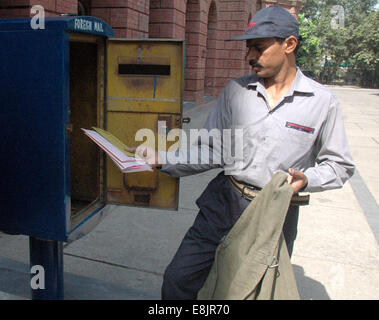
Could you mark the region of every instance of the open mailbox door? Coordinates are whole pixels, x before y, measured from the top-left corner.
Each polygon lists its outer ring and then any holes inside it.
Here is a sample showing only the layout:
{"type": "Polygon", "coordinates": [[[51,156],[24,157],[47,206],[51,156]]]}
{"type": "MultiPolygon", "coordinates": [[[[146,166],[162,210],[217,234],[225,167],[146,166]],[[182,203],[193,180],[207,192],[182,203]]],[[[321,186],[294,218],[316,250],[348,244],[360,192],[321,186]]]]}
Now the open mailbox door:
{"type": "MultiPolygon", "coordinates": [[[[107,203],[134,205],[177,210],[178,202],[179,179],[174,179],[158,171],[123,174],[107,156],[81,130],[96,127],[109,131],[127,145],[139,145],[144,141],[135,141],[136,132],[144,128],[153,134],[156,149],[158,140],[166,140],[166,134],[172,129],[181,127],[182,113],[184,56],[184,40],[156,39],[132,40],[113,39],[114,31],[106,22],[94,17],[65,16],[46,18],[46,29],[31,30],[30,19],[0,19],[0,86],[0,98],[4,112],[0,118],[0,134],[4,137],[2,147],[4,155],[0,161],[4,170],[0,187],[2,198],[2,211],[0,215],[0,230],[12,234],[21,234],[40,239],[70,242],[87,235],[108,213],[107,203]],[[163,133],[158,137],[158,131],[163,133]]],[[[164,149],[169,148],[174,142],[167,143],[164,149]]]]}
{"type": "MultiPolygon", "coordinates": [[[[107,64],[105,122],[106,130],[116,136],[128,146],[137,146],[144,143],[156,149],[167,149],[177,141],[166,141],[166,136],[171,129],[181,128],[182,120],[182,110],[184,79],[184,40],[158,39],[130,40],[126,39],[108,39],[107,44],[107,64]]],[[[106,159],[106,201],[110,203],[142,206],[178,210],[179,179],[170,177],[156,170],[152,172],[143,172],[123,174],[110,159],[106,159]]]]}

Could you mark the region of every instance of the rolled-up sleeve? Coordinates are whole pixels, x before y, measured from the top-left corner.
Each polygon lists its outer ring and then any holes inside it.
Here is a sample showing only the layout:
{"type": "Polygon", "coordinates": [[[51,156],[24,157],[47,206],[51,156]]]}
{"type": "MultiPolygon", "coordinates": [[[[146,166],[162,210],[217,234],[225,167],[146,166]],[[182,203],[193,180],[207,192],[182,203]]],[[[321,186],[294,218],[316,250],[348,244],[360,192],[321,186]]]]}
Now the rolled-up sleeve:
{"type": "Polygon", "coordinates": [[[328,114],[317,140],[317,147],[316,166],[306,169],[304,172],[308,179],[308,184],[304,191],[309,192],[316,192],[333,189],[341,188],[346,181],[353,175],[355,168],[353,160],[351,155],[344,125],[341,107],[337,99],[332,95],[328,114]]]}

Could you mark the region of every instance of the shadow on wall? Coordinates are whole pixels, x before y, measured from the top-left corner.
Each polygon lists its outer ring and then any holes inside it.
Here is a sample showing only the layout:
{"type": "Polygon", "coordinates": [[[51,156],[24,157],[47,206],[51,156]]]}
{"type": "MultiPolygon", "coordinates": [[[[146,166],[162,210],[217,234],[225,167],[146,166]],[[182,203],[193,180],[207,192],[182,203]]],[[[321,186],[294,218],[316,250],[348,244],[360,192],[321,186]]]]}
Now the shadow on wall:
{"type": "Polygon", "coordinates": [[[319,282],[313,279],[306,276],[303,267],[297,265],[293,265],[293,268],[295,276],[300,297],[301,300],[331,300],[331,299],[326,290],[324,286],[319,282]]]}

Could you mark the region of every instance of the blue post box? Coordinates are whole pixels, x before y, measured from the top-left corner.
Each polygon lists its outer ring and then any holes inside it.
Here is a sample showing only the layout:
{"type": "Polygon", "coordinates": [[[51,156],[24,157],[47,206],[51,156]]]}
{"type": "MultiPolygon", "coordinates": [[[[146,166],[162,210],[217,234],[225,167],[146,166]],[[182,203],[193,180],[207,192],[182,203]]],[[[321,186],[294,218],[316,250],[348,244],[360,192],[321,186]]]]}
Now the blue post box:
{"type": "Polygon", "coordinates": [[[45,19],[45,29],[33,29],[30,19],[0,19],[0,118],[1,160],[0,193],[1,197],[0,218],[0,231],[12,234],[22,234],[30,237],[30,265],[41,264],[48,267],[46,284],[52,287],[36,298],[62,298],[63,258],[62,243],[74,241],[90,231],[106,216],[106,203],[126,204],[137,203],[141,198],[147,207],[157,203],[163,207],[174,207],[178,197],[178,182],[156,171],[145,179],[148,184],[131,174],[126,185],[125,178],[99,148],[83,134],[81,128],[99,127],[108,129],[130,144],[134,144],[134,135],[138,125],[155,127],[162,117],[174,126],[181,126],[181,115],[184,61],[184,41],[168,39],[109,39],[114,36],[112,28],[103,21],[94,17],[71,16],[45,19]],[[159,201],[166,190],[169,204],[159,201]],[[154,72],[163,69],[171,71],[163,74],[154,72]],[[156,184],[151,189],[151,180],[156,184]]]}
{"type": "Polygon", "coordinates": [[[44,29],[33,30],[30,19],[0,19],[0,87],[1,115],[0,119],[1,155],[1,189],[0,230],[8,233],[28,235],[30,239],[30,266],[43,265],[45,272],[46,289],[32,288],[32,299],[63,299],[63,242],[70,242],[83,236],[96,226],[104,215],[104,183],[103,156],[95,145],[88,142],[80,132],[80,127],[103,126],[104,111],[101,105],[105,98],[105,59],[107,39],[113,35],[113,30],[105,22],[93,17],[60,17],[46,19],[44,29]]]}
{"type": "Polygon", "coordinates": [[[104,116],[104,109],[99,107],[104,100],[105,92],[105,55],[107,38],[113,36],[113,29],[103,21],[93,17],[70,17],[46,18],[45,29],[34,30],[31,25],[31,19],[0,19],[0,90],[1,112],[0,122],[1,154],[1,195],[0,230],[13,234],[22,234],[43,239],[69,242],[84,235],[99,222],[102,216],[102,210],[105,206],[104,195],[104,178],[102,168],[103,159],[98,148],[82,134],[80,128],[99,126],[104,116]]]}

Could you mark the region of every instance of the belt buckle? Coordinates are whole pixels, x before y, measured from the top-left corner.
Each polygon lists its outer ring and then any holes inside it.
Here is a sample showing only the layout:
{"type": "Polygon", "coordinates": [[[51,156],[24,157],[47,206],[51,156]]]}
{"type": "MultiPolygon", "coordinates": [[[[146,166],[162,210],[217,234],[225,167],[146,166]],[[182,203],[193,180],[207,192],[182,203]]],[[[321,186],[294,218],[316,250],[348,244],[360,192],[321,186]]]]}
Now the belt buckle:
{"type": "Polygon", "coordinates": [[[249,196],[245,191],[246,188],[249,188],[247,186],[243,186],[241,193],[242,195],[240,196],[244,198],[247,197],[248,199],[249,196]]]}
{"type": "Polygon", "coordinates": [[[245,192],[245,188],[249,189],[250,190],[255,190],[251,188],[250,188],[247,186],[243,186],[243,187],[241,191],[241,197],[242,197],[250,201],[251,201],[255,198],[256,194],[255,196],[251,195],[249,195],[249,194],[245,192]]]}

